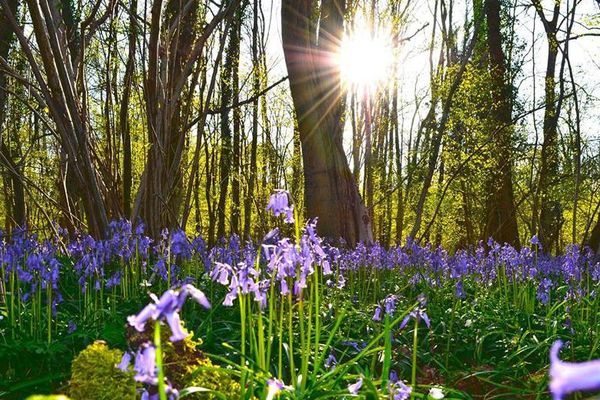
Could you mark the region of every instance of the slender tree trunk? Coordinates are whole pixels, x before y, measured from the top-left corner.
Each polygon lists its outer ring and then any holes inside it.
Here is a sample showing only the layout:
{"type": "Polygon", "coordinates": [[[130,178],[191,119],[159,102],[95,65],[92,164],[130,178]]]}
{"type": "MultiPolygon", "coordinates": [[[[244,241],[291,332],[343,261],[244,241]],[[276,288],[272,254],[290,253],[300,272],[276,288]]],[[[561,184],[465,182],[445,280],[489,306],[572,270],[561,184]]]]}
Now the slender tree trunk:
{"type": "MultiPolygon", "coordinates": [[[[6,117],[8,105],[8,93],[6,90],[8,83],[7,74],[0,72],[0,132],[4,132],[0,136],[0,164],[4,165],[5,169],[3,176],[5,183],[5,187],[12,190],[5,192],[6,202],[9,207],[6,211],[6,227],[19,226],[26,226],[27,222],[27,217],[25,199],[25,193],[23,181],[23,171],[17,164],[15,151],[11,151],[10,147],[8,143],[10,133],[15,129],[8,129],[6,117]]],[[[10,49],[14,41],[14,30],[3,14],[0,14],[0,58],[7,61],[9,58],[10,49]]],[[[17,15],[18,2],[15,0],[10,0],[9,5],[10,11],[13,15],[17,15]]],[[[17,139],[16,146],[16,153],[20,153],[20,146],[18,134],[12,136],[17,139]]]]}
{"type": "Polygon", "coordinates": [[[119,116],[119,125],[122,137],[123,161],[123,211],[126,218],[131,218],[132,192],[132,159],[131,136],[129,117],[129,109],[134,70],[135,70],[135,58],[137,39],[137,23],[136,19],[137,11],[137,0],[132,0],[129,9],[128,53],[123,82],[123,92],[121,100],[119,116]]]}
{"type": "Polygon", "coordinates": [[[108,221],[103,190],[104,185],[98,174],[93,159],[88,125],[85,117],[86,113],[84,102],[75,87],[77,81],[76,72],[73,66],[65,37],[64,24],[57,9],[57,3],[45,0],[37,1],[31,0],[27,1],[29,11],[42,65],[38,64],[38,58],[35,57],[29,41],[8,6],[7,0],[0,0],[3,13],[16,33],[25,57],[31,68],[37,84],[40,89],[39,99],[44,101],[56,126],[56,130],[60,136],[62,149],[68,157],[67,161],[72,170],[76,186],[71,189],[76,190],[82,201],[88,224],[88,229],[94,236],[103,236],[107,234],[108,221]],[[44,74],[40,71],[43,65],[44,74]]]}
{"type": "Polygon", "coordinates": [[[506,62],[502,46],[500,4],[500,0],[485,0],[485,6],[487,25],[487,39],[491,79],[493,106],[492,115],[498,129],[493,140],[495,154],[494,165],[488,185],[488,196],[486,204],[486,222],[484,232],[484,240],[490,237],[501,243],[508,243],[516,247],[520,244],[519,239],[512,182],[512,117],[510,88],[506,80],[506,62]]]}
{"type": "MultiPolygon", "coordinates": [[[[248,238],[251,230],[252,210],[252,203],[254,198],[256,179],[258,143],[259,113],[259,98],[256,96],[252,103],[252,122],[251,133],[250,156],[250,164],[248,170],[248,185],[245,199],[244,200],[244,226],[243,231],[244,238],[248,238]]],[[[252,45],[251,46],[253,71],[252,82],[253,93],[256,95],[260,91],[261,73],[261,65],[259,61],[258,51],[259,41],[259,21],[258,17],[261,6],[260,0],[253,0],[253,7],[252,45]]]]}
{"type": "Polygon", "coordinates": [[[197,17],[199,13],[199,1],[170,0],[164,8],[162,0],[155,0],[152,6],[148,47],[148,60],[147,75],[144,81],[147,119],[150,147],[147,155],[146,164],[136,199],[133,215],[141,217],[145,221],[150,235],[157,238],[163,228],[177,226],[183,197],[183,177],[182,164],[184,157],[185,140],[189,125],[191,96],[194,92],[197,74],[190,80],[198,59],[201,55],[209,38],[223,21],[228,21],[237,7],[238,1],[233,0],[221,5],[214,17],[197,33],[197,17]]]}
{"type": "Polygon", "coordinates": [[[561,1],[554,2],[552,20],[547,19],[541,4],[538,0],[533,0],[534,5],[544,27],[548,44],[548,54],[545,77],[545,106],[543,124],[543,142],[541,152],[541,161],[538,187],[540,207],[539,226],[539,235],[544,251],[551,253],[558,237],[560,221],[562,214],[562,206],[560,202],[558,190],[559,154],[558,133],[557,129],[560,107],[556,102],[556,64],[558,53],[557,27],[561,1]]]}
{"type": "Polygon", "coordinates": [[[365,144],[365,151],[364,174],[365,178],[364,189],[364,196],[366,199],[366,207],[372,221],[374,217],[373,201],[374,203],[374,185],[373,166],[374,162],[373,158],[373,137],[371,115],[371,109],[372,111],[370,96],[366,89],[362,101],[364,120],[365,144]]]}
{"type": "MultiPolygon", "coordinates": [[[[240,147],[241,141],[242,116],[240,107],[235,107],[233,111],[233,138],[232,179],[231,187],[232,191],[231,214],[231,233],[239,234],[240,214],[240,161],[242,156],[240,147]]],[[[232,85],[234,90],[234,104],[239,103],[239,55],[240,29],[238,28],[237,38],[238,44],[238,61],[233,71],[232,85]]],[[[240,15],[240,25],[241,23],[242,15],[240,15]]],[[[239,10],[243,10],[243,5],[239,10]]]]}
{"type": "MultiPolygon", "coordinates": [[[[463,76],[476,44],[479,38],[479,32],[481,24],[480,18],[476,16],[474,22],[475,26],[472,39],[467,46],[462,57],[459,69],[454,77],[451,85],[443,102],[442,113],[439,123],[433,134],[429,159],[426,174],[415,211],[416,215],[415,222],[411,231],[410,237],[415,238],[420,230],[425,202],[429,189],[431,186],[441,147],[442,139],[446,129],[450,116],[450,110],[456,93],[460,85],[463,80],[463,76]]],[[[431,120],[426,123],[435,124],[435,116],[432,103],[432,107],[429,112],[431,120]]],[[[440,69],[443,64],[440,60],[440,69]]]]}
{"type": "Polygon", "coordinates": [[[221,105],[222,109],[221,118],[221,138],[222,142],[221,146],[218,213],[217,239],[224,237],[227,216],[230,216],[231,229],[236,232],[239,218],[239,175],[238,160],[234,159],[239,156],[240,117],[239,109],[234,110],[234,135],[233,139],[230,121],[230,106],[239,99],[239,80],[238,76],[240,49],[241,26],[245,2],[243,2],[232,22],[228,33],[229,43],[224,65],[221,74],[221,105]],[[227,202],[230,179],[232,183],[232,190],[233,202],[231,215],[227,214],[227,202]]]}

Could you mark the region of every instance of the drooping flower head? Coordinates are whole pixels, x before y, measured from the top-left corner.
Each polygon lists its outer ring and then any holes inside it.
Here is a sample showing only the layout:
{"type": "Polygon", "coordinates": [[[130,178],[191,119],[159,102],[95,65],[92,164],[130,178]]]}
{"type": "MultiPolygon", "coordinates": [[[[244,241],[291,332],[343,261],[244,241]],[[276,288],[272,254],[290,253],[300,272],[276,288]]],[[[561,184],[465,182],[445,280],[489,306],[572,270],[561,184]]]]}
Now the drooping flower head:
{"type": "Polygon", "coordinates": [[[354,384],[350,384],[348,387],[349,392],[353,395],[357,395],[363,383],[363,379],[361,378],[359,378],[354,384]]]}
{"type": "Polygon", "coordinates": [[[550,382],[549,387],[554,400],[561,400],[568,394],[578,391],[590,391],[600,389],[600,360],[596,360],[579,363],[565,362],[560,360],[559,353],[563,343],[559,340],[554,343],[551,349],[550,356],[550,382]]]}
{"type": "Polygon", "coordinates": [[[153,302],[144,307],[139,314],[127,317],[130,325],[140,332],[144,331],[146,322],[149,320],[160,321],[158,320],[166,321],[172,333],[170,340],[174,342],[182,340],[188,336],[188,333],[182,326],[179,314],[188,296],[192,298],[206,309],[210,308],[210,304],[204,293],[190,284],[186,284],[177,292],[173,290],[167,290],[159,299],[155,295],[151,295],[153,302]]]}
{"type": "MultiPolygon", "coordinates": [[[[144,343],[138,351],[135,360],[134,369],[136,373],[135,381],[151,385],[157,385],[158,379],[156,365],[156,349],[152,344],[144,343]]],[[[120,369],[126,368],[124,364],[123,358],[119,366],[120,369]]]]}
{"type": "Polygon", "coordinates": [[[289,204],[289,200],[290,196],[288,191],[281,189],[277,189],[270,197],[266,210],[268,211],[271,210],[276,218],[277,217],[282,214],[285,215],[285,223],[294,223],[293,204],[291,207],[289,204]]]}
{"type": "Polygon", "coordinates": [[[267,381],[267,395],[265,399],[267,400],[271,400],[281,392],[286,387],[282,381],[276,378],[272,378],[267,381]]]}
{"type": "Polygon", "coordinates": [[[392,395],[394,400],[408,400],[412,392],[412,388],[408,386],[402,381],[396,379],[396,381],[390,383],[390,392],[392,395]]]}
{"type": "Polygon", "coordinates": [[[418,321],[423,320],[428,328],[432,326],[429,318],[425,310],[426,298],[424,294],[419,294],[418,299],[420,305],[418,306],[404,318],[399,327],[400,329],[404,329],[407,325],[410,319],[415,319],[418,321]]]}
{"type": "Polygon", "coordinates": [[[337,360],[334,354],[332,352],[327,358],[324,363],[324,367],[327,369],[334,369],[337,364],[337,360]]]}

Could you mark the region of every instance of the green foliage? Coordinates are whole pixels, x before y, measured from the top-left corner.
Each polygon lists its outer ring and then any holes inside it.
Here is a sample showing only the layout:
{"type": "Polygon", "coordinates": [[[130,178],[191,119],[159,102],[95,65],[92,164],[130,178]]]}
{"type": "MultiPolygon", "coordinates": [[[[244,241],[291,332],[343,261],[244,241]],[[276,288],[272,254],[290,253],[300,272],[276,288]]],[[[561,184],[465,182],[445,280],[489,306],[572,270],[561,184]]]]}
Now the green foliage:
{"type": "Polygon", "coordinates": [[[69,398],[63,395],[34,395],[29,397],[25,400],[70,400],[69,398]]]}
{"type": "MultiPolygon", "coordinates": [[[[239,397],[240,385],[223,369],[214,365],[211,361],[198,347],[202,344],[202,340],[195,340],[192,334],[183,340],[174,343],[169,340],[171,332],[167,325],[161,328],[161,342],[163,354],[163,363],[165,370],[165,375],[175,388],[182,389],[189,387],[201,387],[221,394],[230,400],[239,397]]],[[[150,340],[152,333],[147,330],[141,333],[130,327],[128,331],[128,342],[131,348],[138,348],[142,343],[150,340]]],[[[206,400],[217,398],[209,392],[198,392],[190,394],[185,398],[206,400]]]]}
{"type": "MultiPolygon", "coordinates": [[[[239,397],[240,385],[228,374],[221,369],[215,366],[208,357],[197,348],[203,342],[194,340],[191,335],[180,342],[173,343],[163,338],[163,352],[165,368],[165,374],[175,387],[183,389],[190,386],[206,388],[212,391],[219,392],[231,399],[239,397]]],[[[186,397],[193,399],[215,399],[214,395],[207,393],[194,393],[186,397]]],[[[165,329],[162,331],[169,331],[165,329]]]]}
{"type": "Polygon", "coordinates": [[[120,371],[116,366],[122,358],[123,352],[115,349],[109,349],[105,342],[101,341],[96,341],[85,349],[73,360],[71,380],[69,382],[69,394],[74,400],[113,399],[122,399],[124,400],[136,398],[136,386],[132,373],[120,371]]]}

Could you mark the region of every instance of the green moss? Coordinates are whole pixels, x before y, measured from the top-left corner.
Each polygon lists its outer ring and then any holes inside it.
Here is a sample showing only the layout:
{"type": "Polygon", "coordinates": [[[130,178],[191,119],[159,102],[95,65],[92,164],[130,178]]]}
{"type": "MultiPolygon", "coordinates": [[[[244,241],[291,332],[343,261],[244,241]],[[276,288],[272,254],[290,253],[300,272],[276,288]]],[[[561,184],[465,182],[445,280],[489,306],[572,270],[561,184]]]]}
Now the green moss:
{"type": "Polygon", "coordinates": [[[136,384],[133,378],[133,373],[123,372],[115,366],[121,361],[123,353],[119,350],[111,350],[103,341],[96,341],[85,349],[73,360],[71,379],[69,383],[69,395],[75,400],[97,400],[122,399],[124,400],[136,398],[136,384]]]}
{"type": "MultiPolygon", "coordinates": [[[[165,356],[164,356],[167,374],[177,388],[183,388],[192,386],[199,387],[217,391],[223,394],[226,398],[230,399],[239,398],[240,385],[226,372],[214,365],[209,358],[196,348],[198,344],[189,337],[184,340],[175,344],[167,342],[165,346],[165,356]]],[[[209,393],[195,393],[188,396],[191,399],[214,399],[217,398],[209,393]]]]}
{"type": "Polygon", "coordinates": [[[70,400],[69,398],[63,395],[33,395],[29,397],[25,400],[70,400]]]}
{"type": "MultiPolygon", "coordinates": [[[[197,348],[203,342],[194,340],[192,335],[181,341],[173,343],[167,339],[172,335],[167,325],[163,326],[161,330],[163,353],[163,363],[165,370],[165,375],[174,387],[180,390],[191,386],[201,387],[222,393],[227,399],[235,399],[239,397],[240,385],[227,372],[212,364],[211,360],[197,348]]],[[[128,341],[131,348],[136,348],[144,342],[149,341],[152,336],[149,328],[141,334],[131,327],[128,331],[128,341]]],[[[189,399],[210,400],[218,398],[210,393],[194,393],[185,397],[189,399]]]]}

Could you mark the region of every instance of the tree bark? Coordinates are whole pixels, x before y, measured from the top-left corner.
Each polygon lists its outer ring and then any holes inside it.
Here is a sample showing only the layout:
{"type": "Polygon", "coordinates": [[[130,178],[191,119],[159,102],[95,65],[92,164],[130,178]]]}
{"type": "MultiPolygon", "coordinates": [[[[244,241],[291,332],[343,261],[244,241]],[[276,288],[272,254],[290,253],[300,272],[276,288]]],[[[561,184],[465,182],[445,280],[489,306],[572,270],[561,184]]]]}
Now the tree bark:
{"type": "MultiPolygon", "coordinates": [[[[539,235],[544,251],[551,253],[558,237],[560,222],[562,215],[562,207],[558,194],[559,153],[557,128],[560,111],[560,105],[556,103],[556,63],[559,50],[557,36],[558,20],[560,8],[560,0],[554,3],[552,19],[548,20],[539,0],[534,0],[533,3],[537,13],[544,27],[548,44],[548,54],[545,77],[545,104],[543,124],[543,142],[541,152],[541,161],[538,188],[538,195],[534,201],[539,201],[539,235]]],[[[538,217],[534,216],[534,222],[538,217]]]]}
{"type": "Polygon", "coordinates": [[[500,4],[500,0],[485,0],[485,7],[487,26],[487,40],[493,104],[492,117],[499,129],[492,140],[496,155],[488,184],[488,197],[486,203],[486,220],[483,239],[492,238],[501,243],[508,243],[516,247],[520,246],[514,199],[512,180],[512,112],[510,88],[506,80],[506,61],[502,46],[500,4]]]}
{"type": "Polygon", "coordinates": [[[282,34],[284,54],[287,67],[291,91],[302,147],[305,187],[305,201],[308,217],[319,217],[318,227],[320,235],[336,240],[342,238],[351,246],[361,242],[372,242],[371,219],[361,199],[348,164],[342,144],[343,119],[344,109],[339,69],[329,57],[337,51],[343,31],[345,0],[324,0],[321,5],[317,45],[311,40],[317,25],[312,13],[314,0],[283,0],[282,5],[282,34]]]}
{"type": "Polygon", "coordinates": [[[93,159],[84,101],[75,88],[76,72],[71,61],[63,23],[58,12],[56,3],[45,0],[38,1],[27,0],[28,10],[31,16],[33,30],[38,46],[42,65],[39,65],[27,38],[10,9],[6,0],[1,0],[3,13],[16,34],[26,59],[30,66],[40,91],[39,100],[43,99],[56,126],[56,130],[60,136],[62,149],[66,155],[68,164],[72,169],[75,187],[69,188],[81,198],[87,219],[89,233],[99,237],[107,234],[108,221],[105,203],[102,192],[103,184],[98,174],[93,159]]]}
{"type": "Polygon", "coordinates": [[[220,167],[217,238],[224,237],[227,213],[227,202],[230,179],[232,183],[232,212],[230,216],[231,228],[237,233],[237,222],[239,218],[239,208],[235,201],[239,202],[239,175],[238,161],[234,158],[239,157],[239,136],[240,124],[239,107],[234,108],[234,133],[233,139],[230,121],[230,105],[238,102],[239,98],[238,88],[239,82],[239,67],[240,45],[241,26],[245,1],[243,1],[232,21],[228,34],[229,43],[224,65],[221,74],[221,141],[220,167]]]}
{"type": "MultiPolygon", "coordinates": [[[[259,107],[259,98],[256,96],[252,103],[252,113],[250,153],[250,164],[248,170],[248,182],[246,194],[244,201],[244,220],[243,233],[245,239],[250,235],[251,226],[252,202],[254,195],[256,176],[257,150],[258,146],[258,129],[259,107]]],[[[261,5],[260,0],[253,0],[253,15],[252,36],[251,53],[253,70],[252,79],[252,88],[255,95],[259,92],[260,88],[261,73],[258,55],[259,33],[258,15],[261,5]]]]}
{"type": "Polygon", "coordinates": [[[146,164],[135,202],[133,216],[139,216],[146,223],[149,234],[157,238],[163,228],[177,226],[182,200],[182,185],[183,177],[182,166],[189,115],[186,101],[189,94],[193,92],[193,87],[186,87],[194,68],[209,38],[222,21],[229,19],[238,2],[234,0],[222,5],[216,14],[203,28],[199,33],[196,32],[199,1],[195,0],[186,2],[182,0],[170,0],[164,8],[162,0],[155,0],[152,6],[148,50],[148,67],[144,84],[145,90],[147,121],[150,146],[146,160],[146,164]]]}
{"type": "MultiPolygon", "coordinates": [[[[27,217],[25,199],[25,193],[22,175],[23,171],[17,164],[14,151],[12,151],[7,143],[10,130],[6,127],[6,112],[8,105],[8,93],[6,90],[8,83],[7,74],[0,72],[0,132],[4,132],[0,136],[0,164],[5,165],[4,181],[5,179],[5,186],[12,190],[4,195],[10,196],[6,199],[10,207],[6,211],[6,227],[20,226],[25,227],[27,223],[27,217]]],[[[14,41],[14,30],[4,15],[0,15],[0,58],[8,61],[10,49],[14,41]]],[[[15,0],[10,0],[9,5],[10,11],[13,15],[17,15],[18,2],[15,0]]],[[[19,154],[20,145],[17,141],[16,148],[19,154]]],[[[18,134],[16,138],[18,141],[18,134]]]]}
{"type": "Polygon", "coordinates": [[[129,9],[128,53],[123,82],[123,90],[119,114],[119,125],[122,137],[123,159],[123,212],[126,218],[131,218],[132,192],[132,160],[131,137],[129,118],[129,108],[135,63],[135,59],[137,35],[137,23],[136,19],[137,11],[137,0],[132,0],[129,9]]]}

